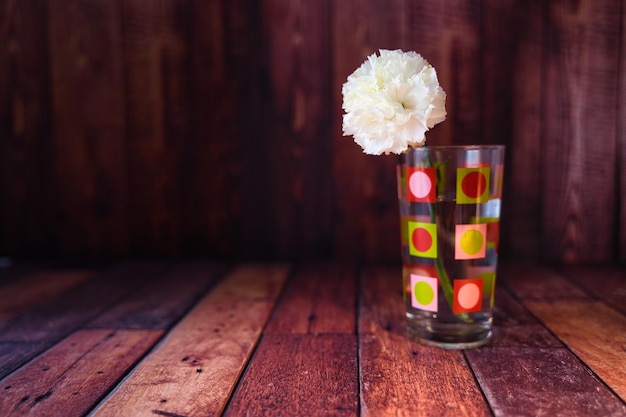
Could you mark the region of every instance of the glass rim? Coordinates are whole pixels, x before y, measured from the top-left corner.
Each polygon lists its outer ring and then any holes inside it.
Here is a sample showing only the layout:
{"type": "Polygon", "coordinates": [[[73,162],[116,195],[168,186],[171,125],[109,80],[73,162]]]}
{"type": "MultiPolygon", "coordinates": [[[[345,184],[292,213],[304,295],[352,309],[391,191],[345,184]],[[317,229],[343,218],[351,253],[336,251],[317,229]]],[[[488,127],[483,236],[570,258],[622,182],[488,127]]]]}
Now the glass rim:
{"type": "Polygon", "coordinates": [[[419,147],[409,147],[408,152],[413,150],[417,151],[421,149],[442,150],[490,150],[488,149],[497,150],[504,150],[506,146],[502,144],[486,144],[482,145],[478,144],[472,145],[437,145],[429,146],[431,145],[426,145],[419,147]]]}

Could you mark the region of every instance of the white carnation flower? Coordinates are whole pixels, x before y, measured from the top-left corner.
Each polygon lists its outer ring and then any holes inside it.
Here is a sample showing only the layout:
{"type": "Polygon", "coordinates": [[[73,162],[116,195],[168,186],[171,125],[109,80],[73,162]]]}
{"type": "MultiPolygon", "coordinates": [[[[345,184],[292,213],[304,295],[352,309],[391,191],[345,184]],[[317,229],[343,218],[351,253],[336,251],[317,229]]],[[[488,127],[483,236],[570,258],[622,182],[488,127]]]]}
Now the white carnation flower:
{"type": "Polygon", "coordinates": [[[380,56],[373,54],[355,71],[348,78],[342,88],[344,113],[343,120],[343,135],[352,135],[356,143],[362,147],[365,153],[375,155],[392,153],[399,154],[405,152],[409,146],[422,146],[425,142],[425,132],[441,121],[445,120],[446,115],[445,104],[446,94],[439,85],[435,69],[423,58],[415,52],[380,50],[380,56]]]}

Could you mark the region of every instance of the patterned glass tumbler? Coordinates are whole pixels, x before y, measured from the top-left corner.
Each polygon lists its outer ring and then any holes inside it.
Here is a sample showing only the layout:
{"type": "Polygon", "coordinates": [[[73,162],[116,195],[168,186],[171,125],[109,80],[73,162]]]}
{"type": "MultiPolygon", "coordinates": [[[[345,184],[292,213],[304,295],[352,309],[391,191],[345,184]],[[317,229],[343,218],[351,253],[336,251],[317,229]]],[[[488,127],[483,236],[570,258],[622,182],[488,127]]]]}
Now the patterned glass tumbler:
{"type": "Polygon", "coordinates": [[[484,345],[492,335],[492,312],[496,279],[501,201],[504,164],[504,146],[498,145],[475,146],[450,146],[413,148],[399,156],[397,172],[401,227],[401,240],[404,299],[409,337],[425,344],[451,349],[461,349],[484,345]]]}

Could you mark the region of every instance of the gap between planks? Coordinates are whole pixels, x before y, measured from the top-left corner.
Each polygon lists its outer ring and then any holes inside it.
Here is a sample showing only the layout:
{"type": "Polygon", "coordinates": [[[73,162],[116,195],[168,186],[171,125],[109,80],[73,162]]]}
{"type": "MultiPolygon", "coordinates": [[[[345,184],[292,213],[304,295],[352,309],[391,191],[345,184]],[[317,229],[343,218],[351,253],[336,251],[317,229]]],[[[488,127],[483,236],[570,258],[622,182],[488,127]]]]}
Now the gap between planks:
{"type": "Polygon", "coordinates": [[[241,265],[233,271],[195,306],[165,337],[159,344],[89,416],[93,417],[131,416],[178,415],[184,416],[207,415],[216,415],[222,412],[259,339],[264,326],[289,275],[289,266],[282,264],[266,265],[241,265]]]}

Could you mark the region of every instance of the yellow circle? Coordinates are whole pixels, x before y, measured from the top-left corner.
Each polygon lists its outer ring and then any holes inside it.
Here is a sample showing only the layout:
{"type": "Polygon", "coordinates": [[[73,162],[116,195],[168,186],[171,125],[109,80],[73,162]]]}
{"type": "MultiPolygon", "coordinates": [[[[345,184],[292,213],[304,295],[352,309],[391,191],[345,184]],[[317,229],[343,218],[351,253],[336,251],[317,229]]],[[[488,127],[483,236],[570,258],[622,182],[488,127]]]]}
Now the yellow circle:
{"type": "Polygon", "coordinates": [[[463,234],[460,240],[460,245],[462,250],[466,253],[470,255],[475,255],[480,251],[483,246],[483,236],[481,232],[475,229],[469,229],[463,234]]]}

